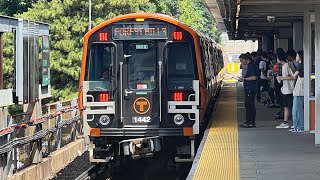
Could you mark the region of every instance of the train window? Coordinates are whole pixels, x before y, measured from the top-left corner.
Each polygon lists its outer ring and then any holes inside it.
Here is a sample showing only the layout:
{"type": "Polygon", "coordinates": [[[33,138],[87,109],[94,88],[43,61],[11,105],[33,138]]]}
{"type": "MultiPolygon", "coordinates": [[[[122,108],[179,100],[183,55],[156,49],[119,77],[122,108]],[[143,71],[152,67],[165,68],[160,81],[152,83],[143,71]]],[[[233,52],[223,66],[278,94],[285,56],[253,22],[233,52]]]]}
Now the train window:
{"type": "Polygon", "coordinates": [[[172,43],[167,46],[167,58],[168,80],[168,89],[192,89],[192,82],[195,78],[194,69],[193,58],[194,60],[193,55],[190,44],[186,43],[172,43]]]}
{"type": "Polygon", "coordinates": [[[148,44],[130,44],[129,47],[129,53],[131,56],[129,59],[128,68],[129,66],[129,85],[130,89],[148,90],[152,90],[155,89],[156,83],[155,79],[156,73],[156,65],[157,61],[156,50],[156,46],[153,44],[148,44]]]}
{"type": "Polygon", "coordinates": [[[214,62],[215,60],[213,56],[214,56],[214,51],[212,45],[213,44],[210,44],[209,49],[209,63],[210,73],[211,77],[214,77],[215,69],[214,71],[215,66],[214,68],[214,62]]]}
{"type": "Polygon", "coordinates": [[[111,72],[109,71],[112,71],[111,64],[112,66],[115,56],[115,48],[114,46],[110,44],[100,43],[95,43],[97,44],[92,44],[89,51],[89,60],[87,66],[87,73],[86,80],[88,81],[95,82],[97,83],[90,83],[94,86],[100,86],[98,87],[90,87],[90,89],[95,89],[99,90],[104,89],[110,89],[111,72]]]}
{"type": "MultiPolygon", "coordinates": [[[[202,69],[203,77],[206,78],[206,67],[205,58],[206,60],[205,56],[205,52],[204,50],[205,48],[204,43],[205,42],[201,41],[201,47],[200,45],[201,53],[201,57],[202,69]]],[[[207,82],[206,80],[204,81],[205,87],[207,87],[207,82]]]]}

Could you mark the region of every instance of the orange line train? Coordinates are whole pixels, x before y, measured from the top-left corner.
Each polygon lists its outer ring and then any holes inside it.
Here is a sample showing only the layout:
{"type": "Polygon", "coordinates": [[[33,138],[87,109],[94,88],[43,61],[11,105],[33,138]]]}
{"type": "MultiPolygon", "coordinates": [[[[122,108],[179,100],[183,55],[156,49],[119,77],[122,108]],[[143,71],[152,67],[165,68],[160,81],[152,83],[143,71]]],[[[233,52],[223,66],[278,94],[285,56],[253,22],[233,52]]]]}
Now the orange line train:
{"type": "Polygon", "coordinates": [[[171,17],[161,14],[135,13],[118,16],[108,20],[96,26],[85,35],[79,89],[79,107],[83,119],[85,134],[90,142],[90,162],[104,162],[113,161],[120,162],[125,158],[153,157],[160,154],[164,154],[176,163],[193,161],[195,153],[195,140],[204,130],[211,104],[217,95],[221,85],[224,71],[223,55],[220,47],[213,40],[171,17]]]}

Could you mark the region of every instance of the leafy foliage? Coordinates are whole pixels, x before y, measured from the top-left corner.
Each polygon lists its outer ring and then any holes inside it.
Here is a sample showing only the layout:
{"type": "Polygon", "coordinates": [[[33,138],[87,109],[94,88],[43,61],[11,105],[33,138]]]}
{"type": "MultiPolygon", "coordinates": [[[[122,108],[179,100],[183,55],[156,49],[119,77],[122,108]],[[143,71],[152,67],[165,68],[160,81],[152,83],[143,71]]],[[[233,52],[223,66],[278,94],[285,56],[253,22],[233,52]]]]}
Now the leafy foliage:
{"type": "Polygon", "coordinates": [[[18,13],[21,13],[28,10],[32,5],[32,4],[36,2],[38,0],[0,0],[0,5],[1,9],[0,10],[0,14],[6,15],[8,16],[12,16],[18,13]]]}
{"type": "Polygon", "coordinates": [[[183,22],[187,24],[197,30],[207,35],[219,43],[221,41],[220,38],[221,33],[218,32],[216,27],[214,24],[212,16],[211,16],[209,11],[202,3],[202,1],[198,0],[181,0],[180,5],[180,15],[178,19],[183,22]]]}
{"type": "MultiPolygon", "coordinates": [[[[87,0],[24,0],[14,1],[0,0],[0,5],[7,3],[7,9],[2,9],[2,13],[9,15],[17,14],[18,17],[44,22],[50,24],[51,75],[52,93],[54,96],[54,100],[70,98],[76,96],[82,55],[83,37],[88,29],[88,9],[89,5],[87,0]]],[[[110,18],[123,14],[135,12],[142,12],[163,13],[172,16],[211,37],[219,43],[219,34],[216,29],[209,11],[204,6],[201,0],[94,0],[92,3],[92,25],[94,26],[110,18]]],[[[5,62],[5,76],[12,77],[13,72],[13,59],[8,57],[13,57],[13,44],[8,41],[12,37],[6,36],[4,54],[7,59],[5,62]]],[[[6,83],[10,86],[10,82],[6,83]]]]}
{"type": "Polygon", "coordinates": [[[14,43],[13,34],[11,33],[4,33],[3,36],[3,42],[4,44],[3,49],[4,47],[3,51],[4,61],[3,59],[4,64],[3,69],[4,67],[4,87],[5,89],[14,87],[13,86],[14,72],[14,56],[13,58],[14,50],[14,43]]]}

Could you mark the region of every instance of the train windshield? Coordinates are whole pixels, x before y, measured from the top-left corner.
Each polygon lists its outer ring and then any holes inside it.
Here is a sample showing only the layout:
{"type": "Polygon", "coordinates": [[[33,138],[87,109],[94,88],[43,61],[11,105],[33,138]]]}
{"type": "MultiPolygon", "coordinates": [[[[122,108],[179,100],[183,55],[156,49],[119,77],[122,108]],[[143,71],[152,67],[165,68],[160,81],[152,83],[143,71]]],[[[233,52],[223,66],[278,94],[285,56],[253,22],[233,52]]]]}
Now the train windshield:
{"type": "Polygon", "coordinates": [[[86,80],[90,82],[90,89],[93,90],[110,90],[111,81],[112,73],[112,66],[115,56],[115,49],[114,45],[101,43],[92,44],[90,48],[89,55],[89,60],[87,64],[87,73],[86,80]]]}
{"type": "Polygon", "coordinates": [[[157,61],[156,50],[156,46],[153,44],[148,43],[146,44],[130,44],[129,47],[129,52],[130,56],[128,66],[129,64],[129,85],[130,89],[147,90],[151,90],[155,89],[156,85],[155,77],[156,75],[156,65],[157,61]]]}
{"type": "Polygon", "coordinates": [[[195,78],[193,60],[193,55],[191,49],[191,47],[189,43],[172,43],[167,46],[167,58],[168,80],[168,89],[192,89],[192,82],[195,78]]]}

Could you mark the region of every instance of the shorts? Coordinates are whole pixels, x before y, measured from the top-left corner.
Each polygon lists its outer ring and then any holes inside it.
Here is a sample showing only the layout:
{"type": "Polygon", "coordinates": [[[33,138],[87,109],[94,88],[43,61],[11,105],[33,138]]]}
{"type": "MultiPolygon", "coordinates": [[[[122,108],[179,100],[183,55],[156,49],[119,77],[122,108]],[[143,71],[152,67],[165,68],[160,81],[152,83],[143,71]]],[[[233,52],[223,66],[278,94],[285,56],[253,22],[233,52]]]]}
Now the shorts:
{"type": "Polygon", "coordinates": [[[285,107],[292,108],[293,104],[293,94],[284,94],[283,97],[283,107],[285,107]]]}

